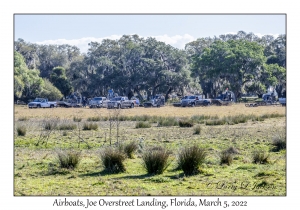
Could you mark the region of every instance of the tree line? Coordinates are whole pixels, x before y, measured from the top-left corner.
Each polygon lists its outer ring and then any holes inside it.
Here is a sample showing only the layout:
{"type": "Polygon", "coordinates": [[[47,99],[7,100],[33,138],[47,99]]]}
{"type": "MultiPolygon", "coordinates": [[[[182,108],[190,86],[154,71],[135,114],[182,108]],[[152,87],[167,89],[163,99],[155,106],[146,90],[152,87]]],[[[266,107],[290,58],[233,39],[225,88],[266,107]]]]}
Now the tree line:
{"type": "Polygon", "coordinates": [[[142,99],[144,95],[150,97],[159,93],[164,94],[167,101],[172,93],[180,96],[190,93],[202,93],[209,97],[216,97],[218,93],[228,88],[234,92],[238,98],[245,94],[262,96],[270,85],[275,87],[280,96],[285,96],[286,80],[286,35],[281,35],[276,38],[270,35],[266,35],[260,38],[252,33],[247,33],[240,31],[236,34],[228,34],[217,37],[199,38],[195,41],[187,43],[184,50],[178,49],[151,37],[143,38],[136,35],[124,35],[118,40],[105,39],[101,42],[91,42],[87,53],[81,53],[78,47],[67,45],[42,45],[30,43],[21,39],[15,40],[14,77],[14,99],[27,101],[35,97],[46,97],[50,100],[56,100],[69,95],[73,92],[78,92],[84,97],[105,96],[111,88],[120,95],[125,95],[130,98],[135,95],[142,99]]]}

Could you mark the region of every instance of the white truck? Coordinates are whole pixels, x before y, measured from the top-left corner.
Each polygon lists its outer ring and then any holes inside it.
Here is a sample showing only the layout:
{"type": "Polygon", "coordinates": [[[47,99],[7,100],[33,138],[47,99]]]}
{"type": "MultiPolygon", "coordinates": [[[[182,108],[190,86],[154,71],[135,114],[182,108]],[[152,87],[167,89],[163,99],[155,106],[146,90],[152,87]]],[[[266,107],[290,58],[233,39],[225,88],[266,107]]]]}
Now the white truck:
{"type": "Polygon", "coordinates": [[[36,99],[28,104],[28,107],[31,108],[52,108],[57,107],[57,103],[55,102],[51,102],[47,100],[49,99],[43,98],[36,98],[36,99]]]}
{"type": "Polygon", "coordinates": [[[106,97],[94,97],[89,103],[89,107],[92,108],[99,108],[103,107],[107,108],[107,104],[109,100],[108,101],[106,97]]]}

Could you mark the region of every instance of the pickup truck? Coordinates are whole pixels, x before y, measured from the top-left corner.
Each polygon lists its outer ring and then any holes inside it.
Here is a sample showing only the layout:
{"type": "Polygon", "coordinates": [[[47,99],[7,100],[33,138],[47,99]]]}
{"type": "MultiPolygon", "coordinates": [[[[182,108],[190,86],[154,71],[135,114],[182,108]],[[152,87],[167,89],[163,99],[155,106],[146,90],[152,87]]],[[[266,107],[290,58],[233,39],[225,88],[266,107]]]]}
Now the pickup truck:
{"type": "Polygon", "coordinates": [[[107,108],[107,104],[109,100],[108,101],[106,97],[94,97],[89,103],[89,107],[92,108],[99,108],[103,107],[107,108]]]}
{"type": "Polygon", "coordinates": [[[181,99],[181,107],[185,107],[190,106],[194,107],[196,104],[196,100],[198,100],[203,97],[195,95],[191,95],[189,96],[185,96],[185,97],[181,99]]]}
{"type": "Polygon", "coordinates": [[[127,97],[121,96],[123,97],[119,96],[121,97],[116,97],[111,99],[107,104],[107,108],[109,109],[114,108],[119,108],[117,109],[124,108],[134,108],[134,102],[133,100],[129,100],[127,97]]]}
{"type": "Polygon", "coordinates": [[[52,108],[57,107],[57,103],[55,102],[51,102],[47,100],[49,99],[41,98],[36,98],[34,101],[29,103],[28,106],[30,108],[52,108]]]}

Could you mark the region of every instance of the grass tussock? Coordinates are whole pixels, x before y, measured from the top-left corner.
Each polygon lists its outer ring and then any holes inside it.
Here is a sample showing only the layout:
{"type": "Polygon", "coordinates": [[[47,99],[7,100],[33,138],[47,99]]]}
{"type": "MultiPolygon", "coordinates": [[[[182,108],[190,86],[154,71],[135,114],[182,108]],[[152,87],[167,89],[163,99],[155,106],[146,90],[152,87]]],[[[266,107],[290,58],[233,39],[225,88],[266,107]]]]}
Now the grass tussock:
{"type": "Polygon", "coordinates": [[[83,118],[74,116],[73,119],[74,122],[81,122],[83,120],[81,119],[83,118]]]}
{"type": "Polygon", "coordinates": [[[227,151],[228,150],[223,150],[220,155],[220,162],[221,166],[223,164],[231,165],[233,161],[233,154],[227,151]]]}
{"type": "Polygon", "coordinates": [[[285,150],[286,148],[286,136],[284,135],[276,135],[278,136],[274,136],[271,145],[272,143],[273,149],[271,150],[277,152],[281,150],[285,150]]]}
{"type": "Polygon", "coordinates": [[[123,150],[125,154],[126,154],[128,158],[132,159],[134,158],[134,154],[137,150],[139,147],[139,145],[137,141],[132,141],[124,145],[123,150]]]}
{"type": "Polygon", "coordinates": [[[226,124],[226,120],[222,119],[218,119],[214,120],[207,120],[205,123],[205,125],[212,126],[218,125],[222,125],[226,124]]]}
{"type": "Polygon", "coordinates": [[[21,116],[21,118],[20,116],[18,120],[21,121],[28,121],[29,119],[29,117],[25,116],[21,116]]]}
{"type": "Polygon", "coordinates": [[[178,125],[179,123],[179,127],[193,127],[194,123],[190,120],[182,119],[183,120],[179,120],[178,125]]]}
{"type": "Polygon", "coordinates": [[[270,162],[269,155],[266,151],[260,150],[256,150],[258,151],[254,151],[253,154],[252,159],[253,157],[253,163],[258,164],[266,164],[270,162]]]}
{"type": "Polygon", "coordinates": [[[198,125],[194,127],[193,130],[194,131],[193,134],[198,135],[202,134],[201,133],[201,129],[202,130],[200,125],[198,125]]]}
{"type": "Polygon", "coordinates": [[[58,150],[57,152],[56,150],[58,160],[60,165],[60,168],[73,169],[77,167],[78,166],[81,159],[81,153],[80,151],[70,150],[58,150]]]}
{"type": "Polygon", "coordinates": [[[107,147],[100,152],[100,158],[105,170],[106,171],[110,173],[116,173],[125,172],[126,170],[124,163],[126,156],[123,151],[122,151],[118,148],[111,147],[107,147]]]}
{"type": "Polygon", "coordinates": [[[58,126],[58,129],[61,130],[74,130],[78,127],[76,126],[78,125],[74,124],[64,123],[66,124],[62,124],[58,126]]]}
{"type": "Polygon", "coordinates": [[[101,117],[97,116],[93,116],[95,117],[89,117],[88,116],[87,121],[92,122],[96,122],[101,121],[101,117]]]}
{"type": "Polygon", "coordinates": [[[165,127],[174,126],[178,126],[178,120],[174,117],[162,117],[158,119],[158,127],[165,127]]]}
{"type": "Polygon", "coordinates": [[[148,174],[162,174],[167,168],[170,164],[171,162],[169,161],[170,153],[168,150],[162,147],[157,147],[148,149],[146,151],[145,150],[142,156],[143,166],[146,170],[148,174]]]}
{"type": "Polygon", "coordinates": [[[96,123],[84,123],[83,126],[83,130],[97,130],[98,128],[98,124],[96,123]]]}
{"type": "Polygon", "coordinates": [[[193,175],[199,173],[199,168],[204,162],[207,156],[207,154],[206,150],[196,145],[194,145],[192,146],[183,148],[179,153],[178,158],[178,169],[182,169],[185,175],[193,175]]]}
{"type": "Polygon", "coordinates": [[[21,126],[19,126],[16,128],[18,136],[25,136],[27,131],[26,127],[23,125],[21,126]]]}
{"type": "Polygon", "coordinates": [[[136,128],[150,128],[151,126],[152,125],[148,122],[144,121],[139,121],[137,122],[136,123],[135,129],[136,128]]]}

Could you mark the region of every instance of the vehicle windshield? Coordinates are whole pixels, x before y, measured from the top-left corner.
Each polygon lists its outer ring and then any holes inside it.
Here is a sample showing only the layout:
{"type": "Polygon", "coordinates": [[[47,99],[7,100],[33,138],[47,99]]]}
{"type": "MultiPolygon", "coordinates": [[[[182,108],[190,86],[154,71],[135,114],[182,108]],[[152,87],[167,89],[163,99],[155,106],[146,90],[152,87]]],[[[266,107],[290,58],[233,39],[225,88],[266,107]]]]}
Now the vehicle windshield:
{"type": "Polygon", "coordinates": [[[114,98],[110,100],[112,101],[120,101],[121,99],[121,97],[117,98],[114,98]]]}
{"type": "Polygon", "coordinates": [[[186,96],[182,99],[195,99],[195,96],[186,96]]]}

